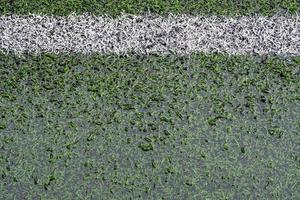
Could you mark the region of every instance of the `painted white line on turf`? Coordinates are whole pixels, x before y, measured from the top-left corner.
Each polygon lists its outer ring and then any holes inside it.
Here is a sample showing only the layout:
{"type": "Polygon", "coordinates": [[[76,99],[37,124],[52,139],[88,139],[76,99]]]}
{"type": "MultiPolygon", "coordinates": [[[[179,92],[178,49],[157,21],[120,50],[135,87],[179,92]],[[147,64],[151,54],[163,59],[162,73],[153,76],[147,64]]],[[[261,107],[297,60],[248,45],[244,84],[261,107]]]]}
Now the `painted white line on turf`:
{"type": "Polygon", "coordinates": [[[300,21],[298,17],[285,17],[281,16],[265,17],[260,16],[231,18],[211,16],[211,17],[180,15],[176,16],[171,14],[167,17],[150,15],[144,16],[140,16],[124,15],[116,19],[108,17],[98,17],[86,15],[77,16],[73,15],[62,17],[33,15],[23,16],[14,15],[8,16],[0,16],[0,50],[4,52],[12,52],[20,54],[25,53],[40,53],[44,52],[61,53],[96,53],[105,54],[109,53],[124,54],[131,52],[144,54],[153,53],[167,54],[171,53],[182,54],[189,54],[195,52],[199,52],[210,53],[215,52],[231,54],[255,54],[300,55],[300,21]]]}

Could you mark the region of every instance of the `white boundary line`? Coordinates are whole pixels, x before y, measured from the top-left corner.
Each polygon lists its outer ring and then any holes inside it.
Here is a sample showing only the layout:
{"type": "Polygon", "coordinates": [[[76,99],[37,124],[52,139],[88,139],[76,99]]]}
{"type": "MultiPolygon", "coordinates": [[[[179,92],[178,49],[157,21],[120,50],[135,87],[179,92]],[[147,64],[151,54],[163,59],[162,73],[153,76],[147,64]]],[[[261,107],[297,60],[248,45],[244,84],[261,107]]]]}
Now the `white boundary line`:
{"type": "Polygon", "coordinates": [[[298,16],[285,17],[281,16],[265,17],[260,16],[231,18],[211,16],[207,17],[201,16],[171,15],[164,17],[151,15],[143,16],[123,15],[116,19],[108,17],[98,17],[87,15],[71,15],[64,17],[34,15],[22,16],[15,15],[5,16],[0,16],[0,51],[7,53],[12,52],[19,54],[28,53],[41,53],[45,52],[58,53],[81,53],[85,54],[94,53],[106,54],[110,53],[123,54],[131,52],[143,54],[154,53],[165,54],[174,53],[182,55],[197,52],[211,53],[215,52],[235,55],[252,54],[300,55],[300,21],[298,16]]]}

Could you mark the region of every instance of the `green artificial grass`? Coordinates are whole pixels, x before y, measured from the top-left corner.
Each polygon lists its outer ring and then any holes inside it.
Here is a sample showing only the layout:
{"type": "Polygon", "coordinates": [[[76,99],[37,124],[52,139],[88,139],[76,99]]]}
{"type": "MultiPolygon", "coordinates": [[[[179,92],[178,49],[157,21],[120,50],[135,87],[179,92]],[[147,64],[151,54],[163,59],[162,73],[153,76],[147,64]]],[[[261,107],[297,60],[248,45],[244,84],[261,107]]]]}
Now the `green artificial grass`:
{"type": "Polygon", "coordinates": [[[152,55],[145,57],[136,55],[124,56],[109,55],[105,56],[55,55],[45,54],[40,56],[31,56],[19,57],[12,55],[0,55],[0,199],[299,199],[300,173],[299,143],[300,139],[300,74],[300,58],[256,57],[195,54],[190,57],[160,56],[152,55]]]}
{"type": "Polygon", "coordinates": [[[208,15],[227,15],[231,16],[238,15],[246,15],[259,14],[268,16],[277,13],[285,13],[294,14],[299,11],[300,4],[298,0],[222,0],[224,1],[216,0],[188,0],[184,1],[176,0],[124,0],[122,1],[116,0],[58,0],[54,1],[48,0],[0,0],[0,14],[12,14],[10,13],[22,14],[34,13],[38,14],[67,15],[73,12],[80,14],[88,12],[97,15],[107,15],[115,17],[119,15],[123,12],[133,14],[142,14],[146,12],[150,12],[164,15],[168,13],[180,14],[180,13],[208,15]]]}

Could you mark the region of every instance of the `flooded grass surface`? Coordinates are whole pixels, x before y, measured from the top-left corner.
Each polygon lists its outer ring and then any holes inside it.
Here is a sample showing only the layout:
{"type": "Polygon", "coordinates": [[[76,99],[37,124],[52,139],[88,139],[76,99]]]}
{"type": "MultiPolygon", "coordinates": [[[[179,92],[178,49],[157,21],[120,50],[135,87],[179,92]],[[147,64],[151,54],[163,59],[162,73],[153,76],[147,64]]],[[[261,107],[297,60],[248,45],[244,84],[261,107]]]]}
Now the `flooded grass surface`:
{"type": "Polygon", "coordinates": [[[95,56],[56,55],[47,54],[40,56],[27,56],[22,58],[11,55],[0,55],[0,199],[253,199],[299,199],[300,173],[300,58],[256,57],[195,54],[190,57],[160,56],[153,55],[146,57],[134,55],[124,57],[115,55],[105,56],[95,56]]]}

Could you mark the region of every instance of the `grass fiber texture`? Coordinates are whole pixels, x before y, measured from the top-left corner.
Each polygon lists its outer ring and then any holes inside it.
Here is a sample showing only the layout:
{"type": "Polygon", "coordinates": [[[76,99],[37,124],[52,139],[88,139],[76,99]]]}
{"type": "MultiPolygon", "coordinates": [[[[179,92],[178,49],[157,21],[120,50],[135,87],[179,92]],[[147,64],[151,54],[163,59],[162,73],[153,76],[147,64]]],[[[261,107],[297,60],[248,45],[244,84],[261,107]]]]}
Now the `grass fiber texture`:
{"type": "Polygon", "coordinates": [[[147,57],[138,55],[119,56],[115,55],[95,55],[91,56],[42,54],[38,56],[26,55],[21,57],[0,54],[0,199],[199,199],[299,199],[300,161],[299,153],[300,129],[300,74],[300,58],[260,57],[193,54],[188,57],[163,56],[151,55],[147,57]]]}
{"type": "Polygon", "coordinates": [[[115,0],[58,0],[54,1],[48,0],[0,0],[0,14],[9,14],[13,13],[18,14],[30,14],[28,13],[55,15],[68,15],[74,12],[78,14],[89,13],[97,15],[107,15],[115,17],[123,13],[134,14],[138,15],[147,12],[155,13],[163,15],[169,13],[179,14],[183,13],[195,15],[227,15],[231,16],[236,15],[249,15],[258,14],[270,16],[276,13],[289,14],[294,14],[299,12],[300,4],[298,0],[217,0],[121,0],[123,1],[115,0]]]}

